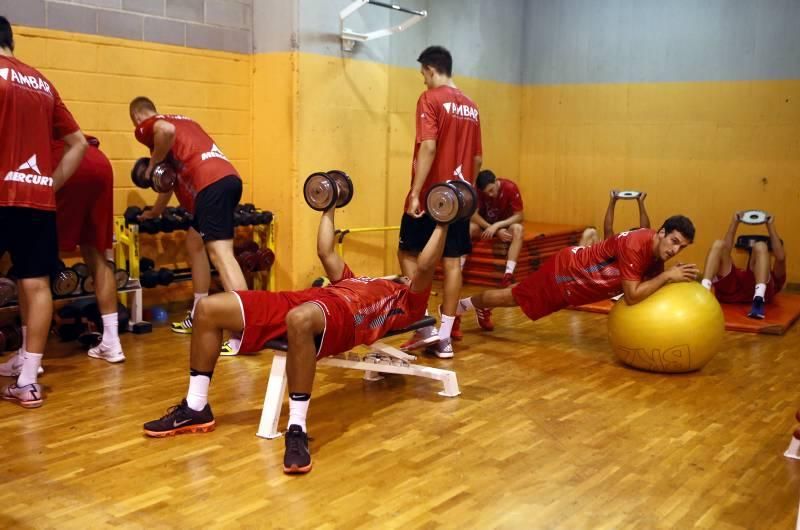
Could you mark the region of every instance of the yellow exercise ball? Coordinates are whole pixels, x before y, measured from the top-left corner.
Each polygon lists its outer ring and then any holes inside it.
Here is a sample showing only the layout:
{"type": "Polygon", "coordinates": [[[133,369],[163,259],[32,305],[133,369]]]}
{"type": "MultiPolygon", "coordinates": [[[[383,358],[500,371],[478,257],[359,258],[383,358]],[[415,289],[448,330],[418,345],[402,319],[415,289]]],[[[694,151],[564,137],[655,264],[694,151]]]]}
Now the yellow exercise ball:
{"type": "Polygon", "coordinates": [[[640,303],[630,306],[622,299],[616,303],[609,316],[608,323],[609,339],[615,355],[624,363],[640,369],[654,372],[677,373],[699,370],[717,353],[724,335],[724,318],[721,307],[712,293],[696,282],[667,284],[640,303]]]}

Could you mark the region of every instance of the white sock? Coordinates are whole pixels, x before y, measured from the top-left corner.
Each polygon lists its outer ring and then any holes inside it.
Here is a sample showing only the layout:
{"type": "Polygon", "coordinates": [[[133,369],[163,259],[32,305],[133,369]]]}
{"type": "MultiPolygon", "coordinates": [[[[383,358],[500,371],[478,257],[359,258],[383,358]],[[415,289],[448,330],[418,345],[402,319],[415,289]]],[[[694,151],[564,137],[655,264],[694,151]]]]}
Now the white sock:
{"type": "Polygon", "coordinates": [[[709,290],[711,290],[712,286],[712,282],[710,279],[704,278],[701,282],[702,286],[709,290]]]}
{"type": "Polygon", "coordinates": [[[451,335],[451,331],[456,317],[448,315],[442,314],[440,327],[438,332],[440,341],[449,339],[451,335]]]}
{"type": "Polygon", "coordinates": [[[293,394],[290,393],[289,406],[289,417],[287,427],[293,425],[298,425],[302,428],[303,432],[307,432],[306,421],[307,413],[310,402],[310,395],[306,394],[296,394],[304,399],[293,399],[293,394]]]}
{"type": "Polygon", "coordinates": [[[192,309],[191,313],[191,317],[193,318],[194,312],[196,307],[199,300],[208,296],[208,292],[203,292],[205,293],[194,293],[194,300],[192,309]]]}
{"type": "Polygon", "coordinates": [[[464,255],[460,257],[460,267],[463,271],[463,268],[467,259],[467,255],[464,255]]]}
{"type": "Polygon", "coordinates": [[[118,325],[119,327],[118,313],[117,312],[102,315],[103,331],[101,346],[108,348],[115,346],[119,343],[118,325]]]}
{"type": "Polygon", "coordinates": [[[196,411],[202,411],[208,403],[208,391],[211,379],[206,375],[190,375],[189,389],[186,398],[189,408],[196,411]]]}
{"type": "Polygon", "coordinates": [[[456,312],[458,316],[469,311],[474,310],[474,306],[470,298],[465,298],[460,300],[459,301],[456,312]]]}
{"type": "Polygon", "coordinates": [[[26,350],[22,350],[21,355],[23,362],[22,368],[17,380],[17,385],[21,387],[27,385],[37,383],[38,377],[38,371],[44,354],[27,352],[26,350]]]}
{"type": "Polygon", "coordinates": [[[516,266],[516,261],[508,260],[506,264],[505,274],[513,274],[516,266]]]}
{"type": "Polygon", "coordinates": [[[754,298],[757,297],[761,297],[762,299],[765,297],[766,289],[766,284],[764,283],[757,283],[755,287],[754,298]]]}

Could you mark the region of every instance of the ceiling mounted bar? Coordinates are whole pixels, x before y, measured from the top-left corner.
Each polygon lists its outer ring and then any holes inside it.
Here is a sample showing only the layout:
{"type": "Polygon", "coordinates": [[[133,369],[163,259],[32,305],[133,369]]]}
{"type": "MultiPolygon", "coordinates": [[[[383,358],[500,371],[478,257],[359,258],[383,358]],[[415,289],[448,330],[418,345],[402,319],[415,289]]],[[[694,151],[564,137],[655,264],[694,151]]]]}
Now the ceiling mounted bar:
{"type": "Polygon", "coordinates": [[[427,10],[419,11],[375,0],[356,0],[339,12],[342,44],[342,49],[349,52],[352,51],[356,42],[364,42],[374,39],[388,36],[405,30],[417,23],[427,16],[427,10]],[[387,28],[364,33],[355,32],[345,27],[344,20],[360,8],[367,4],[402,12],[412,15],[408,19],[398,25],[394,25],[387,28]]]}

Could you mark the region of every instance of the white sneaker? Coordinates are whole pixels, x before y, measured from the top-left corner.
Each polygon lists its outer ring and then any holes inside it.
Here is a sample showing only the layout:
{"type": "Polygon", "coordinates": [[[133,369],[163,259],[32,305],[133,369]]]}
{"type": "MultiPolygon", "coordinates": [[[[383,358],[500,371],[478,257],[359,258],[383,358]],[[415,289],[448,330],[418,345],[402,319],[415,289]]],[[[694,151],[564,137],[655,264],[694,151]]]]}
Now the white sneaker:
{"type": "MultiPolygon", "coordinates": [[[[0,376],[11,377],[16,377],[20,374],[23,362],[19,354],[17,352],[4,363],[0,364],[0,376]]],[[[39,365],[38,374],[40,375],[44,373],[43,367],[39,365]]]]}
{"type": "Polygon", "coordinates": [[[35,383],[19,387],[15,382],[0,390],[0,398],[15,402],[26,408],[37,408],[41,406],[43,402],[43,395],[41,385],[35,383]]]}
{"type": "Polygon", "coordinates": [[[106,346],[102,343],[95,347],[88,349],[88,356],[93,358],[105,360],[110,363],[117,363],[122,362],[126,359],[119,342],[111,346],[106,346]]]}
{"type": "Polygon", "coordinates": [[[412,350],[434,345],[439,342],[438,330],[433,326],[429,326],[415,331],[411,338],[400,346],[400,349],[407,350],[412,350]]]}
{"type": "Polygon", "coordinates": [[[442,359],[449,359],[454,357],[454,352],[452,346],[452,342],[450,338],[441,340],[435,346],[427,348],[426,352],[433,354],[442,359]]]}

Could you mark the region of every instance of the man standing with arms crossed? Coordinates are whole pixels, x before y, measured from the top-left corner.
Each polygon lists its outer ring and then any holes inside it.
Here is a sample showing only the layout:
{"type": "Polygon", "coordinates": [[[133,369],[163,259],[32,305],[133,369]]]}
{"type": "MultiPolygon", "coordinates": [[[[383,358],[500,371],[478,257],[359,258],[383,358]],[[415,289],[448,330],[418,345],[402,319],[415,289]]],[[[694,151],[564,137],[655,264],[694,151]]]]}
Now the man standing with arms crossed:
{"type": "Polygon", "coordinates": [[[12,28],[7,19],[0,15],[0,227],[0,254],[9,251],[16,272],[21,316],[26,325],[23,329],[23,344],[19,354],[23,362],[17,380],[0,391],[1,398],[17,403],[26,408],[40,407],[43,402],[42,386],[38,384],[38,375],[51,322],[53,305],[49,281],[58,259],[55,193],[79,166],[87,146],[87,141],[53,85],[40,72],[16,59],[13,54],[14,45],[12,28]],[[52,163],[51,142],[55,139],[63,139],[65,146],[63,157],[57,166],[52,163]]]}
{"type": "MultiPolygon", "coordinates": [[[[448,50],[440,46],[432,46],[425,49],[418,58],[427,90],[418,99],[416,111],[416,136],[412,169],[411,188],[405,202],[405,211],[401,223],[398,255],[402,273],[408,277],[416,276],[417,258],[435,229],[435,222],[426,214],[423,200],[432,185],[459,178],[473,185],[482,163],[482,146],[478,106],[452,82],[452,56],[448,50]]],[[[450,225],[448,232],[442,261],[444,274],[444,290],[438,345],[432,350],[439,358],[453,358],[451,335],[460,338],[456,314],[462,279],[459,257],[470,253],[472,248],[469,231],[469,218],[450,225]]],[[[436,329],[428,328],[416,333],[409,344],[428,342],[436,333],[436,329]]]]}

